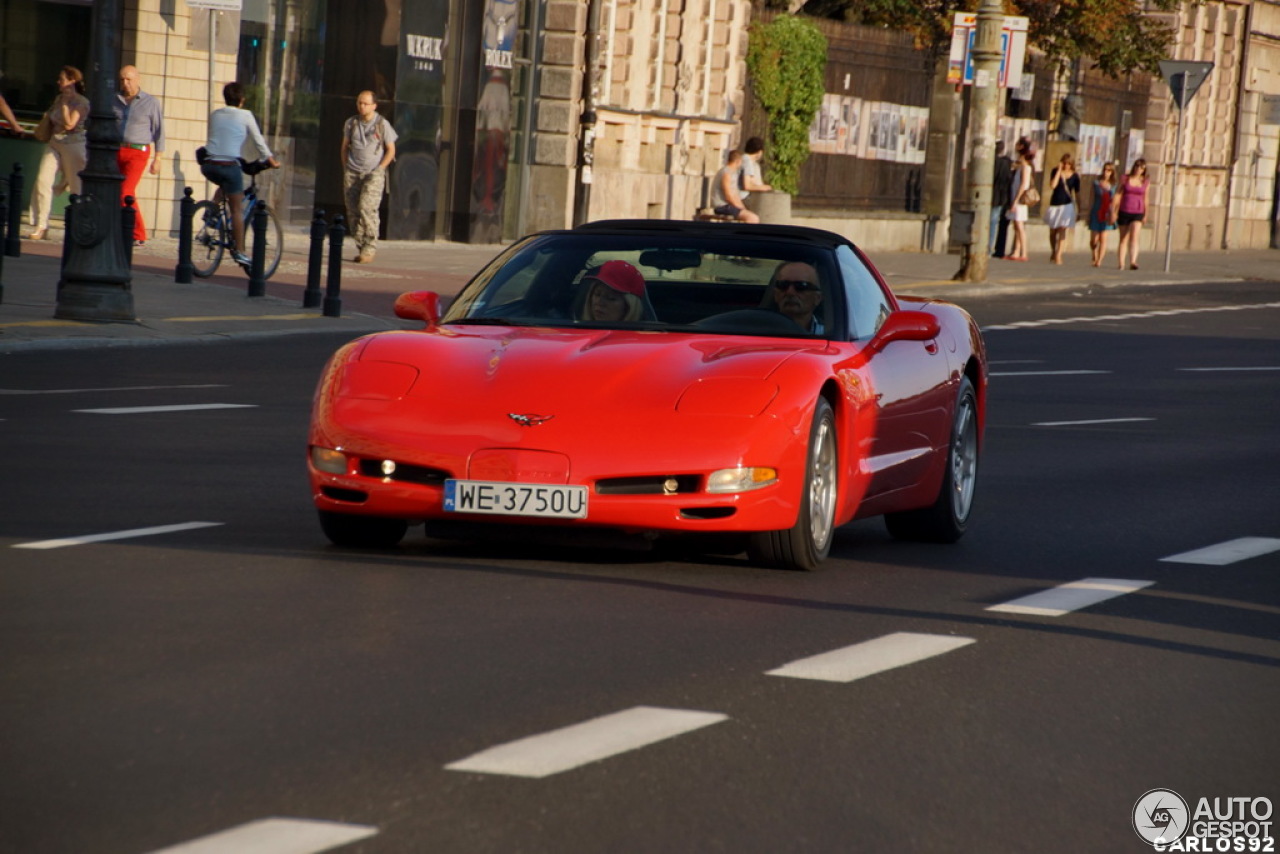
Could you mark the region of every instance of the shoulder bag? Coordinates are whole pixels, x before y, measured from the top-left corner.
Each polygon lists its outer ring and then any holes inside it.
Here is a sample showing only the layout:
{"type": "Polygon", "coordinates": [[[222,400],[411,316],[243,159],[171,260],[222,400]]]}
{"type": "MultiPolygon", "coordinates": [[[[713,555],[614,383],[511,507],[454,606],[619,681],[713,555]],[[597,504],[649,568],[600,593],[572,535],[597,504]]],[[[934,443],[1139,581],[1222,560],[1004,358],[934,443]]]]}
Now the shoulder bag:
{"type": "Polygon", "coordinates": [[[52,139],[53,133],[52,121],[47,111],[42,117],[33,132],[33,136],[37,141],[47,143],[52,139]]]}

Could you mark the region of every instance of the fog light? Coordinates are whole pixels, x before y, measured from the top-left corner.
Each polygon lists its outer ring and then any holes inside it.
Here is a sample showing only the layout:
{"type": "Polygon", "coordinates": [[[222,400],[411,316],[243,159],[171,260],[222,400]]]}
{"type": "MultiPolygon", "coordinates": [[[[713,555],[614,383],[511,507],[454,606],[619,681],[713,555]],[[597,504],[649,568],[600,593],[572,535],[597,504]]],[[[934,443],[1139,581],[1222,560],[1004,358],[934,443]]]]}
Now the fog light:
{"type": "Polygon", "coordinates": [[[741,492],[760,488],[773,484],[777,479],[776,469],[765,467],[739,467],[715,471],[708,477],[707,492],[717,494],[741,492]]]}
{"type": "Polygon", "coordinates": [[[338,474],[347,474],[347,460],[345,455],[340,451],[313,446],[311,450],[311,458],[312,464],[316,469],[327,473],[338,474]]]}
{"type": "Polygon", "coordinates": [[[384,477],[390,477],[396,472],[396,463],[391,460],[385,460],[381,462],[380,469],[384,477]]]}

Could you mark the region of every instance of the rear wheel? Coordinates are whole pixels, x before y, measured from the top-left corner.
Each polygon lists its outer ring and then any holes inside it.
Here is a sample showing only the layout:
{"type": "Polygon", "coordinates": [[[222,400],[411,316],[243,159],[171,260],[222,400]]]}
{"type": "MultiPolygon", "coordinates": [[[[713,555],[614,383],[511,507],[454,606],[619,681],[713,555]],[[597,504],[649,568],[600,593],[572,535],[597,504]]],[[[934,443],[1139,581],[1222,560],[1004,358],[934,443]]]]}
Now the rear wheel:
{"type": "Polygon", "coordinates": [[[834,534],[839,468],[834,414],[828,401],[820,397],[815,407],[809,442],[804,486],[797,521],[789,530],[755,532],[749,539],[748,554],[753,562],[790,570],[814,571],[828,555],[834,534]]]}
{"type": "Polygon", "coordinates": [[[957,399],[945,473],[938,497],[930,507],[885,515],[886,526],[890,534],[897,539],[944,543],[954,543],[966,532],[973,504],[979,456],[976,395],[968,377],[962,379],[957,399]]]}
{"type": "Polygon", "coordinates": [[[206,200],[196,203],[191,223],[192,238],[191,247],[191,258],[195,275],[203,278],[211,276],[218,269],[224,250],[224,241],[219,225],[221,217],[219,206],[212,201],[206,200]]]}
{"type": "MultiPolygon", "coordinates": [[[[278,267],[281,259],[284,240],[282,226],[270,207],[263,203],[259,203],[267,212],[267,225],[265,235],[265,247],[263,273],[263,278],[270,278],[278,267]]],[[[251,216],[246,225],[246,242],[248,246],[247,256],[253,258],[253,249],[256,239],[251,216]]],[[[256,215],[256,206],[254,213],[256,215]]]]}
{"type": "Polygon", "coordinates": [[[353,548],[389,548],[398,545],[407,532],[408,524],[405,520],[379,517],[335,513],[323,510],[318,512],[321,526],[324,533],[335,545],[353,548]]]}

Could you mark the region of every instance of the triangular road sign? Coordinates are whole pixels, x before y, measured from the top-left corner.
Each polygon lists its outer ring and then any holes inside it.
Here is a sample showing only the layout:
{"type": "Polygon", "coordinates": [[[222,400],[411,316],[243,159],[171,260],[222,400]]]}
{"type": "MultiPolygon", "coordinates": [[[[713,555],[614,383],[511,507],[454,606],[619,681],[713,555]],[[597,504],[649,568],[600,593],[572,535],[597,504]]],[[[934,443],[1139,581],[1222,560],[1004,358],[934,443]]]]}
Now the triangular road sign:
{"type": "Polygon", "coordinates": [[[1183,61],[1165,60],[1159,62],[1160,72],[1170,88],[1176,104],[1183,109],[1207,78],[1214,66],[1213,62],[1201,61],[1183,61]]]}

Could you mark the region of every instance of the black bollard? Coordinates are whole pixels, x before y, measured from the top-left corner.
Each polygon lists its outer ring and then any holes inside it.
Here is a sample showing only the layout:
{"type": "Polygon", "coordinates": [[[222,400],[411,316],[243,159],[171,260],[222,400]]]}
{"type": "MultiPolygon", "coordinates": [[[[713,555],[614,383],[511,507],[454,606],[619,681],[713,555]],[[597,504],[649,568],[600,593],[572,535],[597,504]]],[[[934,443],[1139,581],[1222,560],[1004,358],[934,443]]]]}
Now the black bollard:
{"type": "Polygon", "coordinates": [[[192,260],[192,223],[194,216],[195,204],[191,187],[185,187],[183,197],[180,203],[180,223],[178,253],[178,261],[175,271],[175,283],[193,283],[194,267],[192,260]]]}
{"type": "Polygon", "coordinates": [[[135,207],[136,199],[131,195],[125,195],[121,209],[121,220],[122,236],[126,265],[131,268],[134,244],[133,237],[137,214],[135,207]]]}
{"type": "Polygon", "coordinates": [[[64,236],[61,255],[60,270],[60,276],[55,291],[60,291],[62,287],[66,266],[68,262],[72,246],[74,220],[80,196],[76,194],[71,194],[67,205],[64,211],[64,236]]]}
{"type": "Polygon", "coordinates": [[[307,279],[302,305],[305,308],[311,308],[320,307],[322,303],[322,293],[320,285],[323,257],[324,241],[328,227],[325,221],[325,214],[323,210],[317,209],[310,228],[310,246],[307,279]]]}
{"type": "Polygon", "coordinates": [[[343,241],[346,233],[344,217],[340,214],[335,216],[333,224],[330,229],[330,248],[328,274],[325,297],[323,303],[323,315],[327,317],[341,317],[341,299],[340,294],[343,241]]]}
{"type": "Polygon", "coordinates": [[[265,266],[266,252],[266,242],[268,219],[267,210],[265,204],[259,203],[255,207],[252,219],[253,240],[247,297],[265,297],[266,278],[263,274],[265,266]]]}
{"type": "Polygon", "coordinates": [[[4,254],[11,257],[21,257],[21,238],[20,234],[24,180],[21,163],[15,162],[12,173],[9,178],[9,195],[10,203],[8,215],[8,232],[4,245],[4,254]]]}
{"type": "MultiPolygon", "coordinates": [[[[4,236],[7,230],[8,217],[7,194],[2,186],[0,189],[0,245],[3,245],[4,240],[4,236]]],[[[0,250],[0,303],[3,303],[3,261],[4,253],[0,250]]]]}

